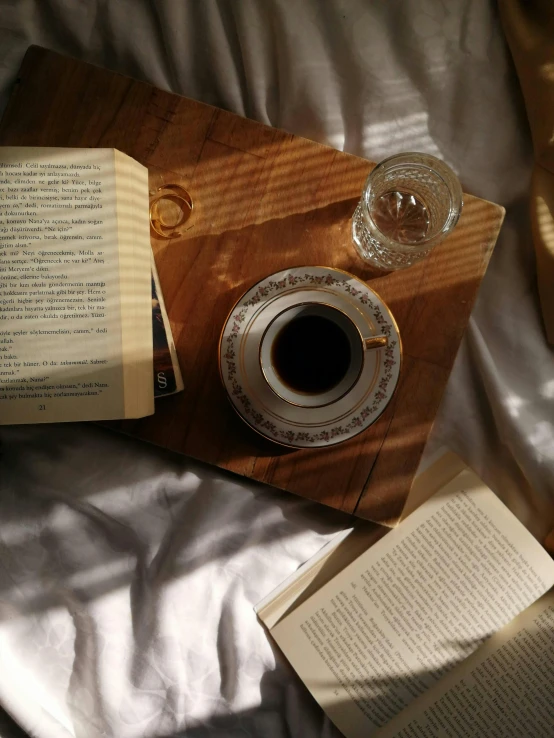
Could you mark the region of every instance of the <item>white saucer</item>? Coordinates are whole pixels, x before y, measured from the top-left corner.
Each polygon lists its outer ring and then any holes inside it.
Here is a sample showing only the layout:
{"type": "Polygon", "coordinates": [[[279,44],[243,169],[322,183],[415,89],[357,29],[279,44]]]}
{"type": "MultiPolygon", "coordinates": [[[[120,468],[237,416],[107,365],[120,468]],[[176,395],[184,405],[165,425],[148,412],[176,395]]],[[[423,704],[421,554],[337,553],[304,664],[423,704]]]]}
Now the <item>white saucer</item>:
{"type": "Polygon", "coordinates": [[[401,365],[401,341],[394,318],[379,296],[362,281],[345,272],[325,267],[299,267],[281,271],[267,277],[255,285],[237,301],[226,321],[220,338],[219,363],[221,379],[233,406],[244,421],[260,434],[279,444],[295,448],[315,448],[333,445],[355,436],[376,421],[391,400],[397,384],[401,365]],[[272,391],[263,376],[259,362],[259,351],[261,338],[270,321],[285,308],[301,302],[319,302],[338,307],[353,320],[364,336],[384,334],[389,338],[388,347],[366,352],[364,365],[358,381],[347,394],[338,401],[324,407],[304,408],[287,403],[272,391]]]}

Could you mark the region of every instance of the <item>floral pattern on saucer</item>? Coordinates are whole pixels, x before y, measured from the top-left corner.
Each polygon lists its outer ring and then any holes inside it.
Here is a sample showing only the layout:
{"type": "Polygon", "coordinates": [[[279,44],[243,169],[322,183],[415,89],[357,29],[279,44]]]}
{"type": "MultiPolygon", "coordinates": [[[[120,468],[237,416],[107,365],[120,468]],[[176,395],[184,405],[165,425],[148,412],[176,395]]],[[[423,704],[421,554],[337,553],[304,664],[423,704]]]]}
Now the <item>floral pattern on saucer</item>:
{"type": "Polygon", "coordinates": [[[394,320],[378,296],[366,285],[353,276],[336,270],[317,267],[291,269],[266,278],[243,296],[234,307],[222,332],[220,348],[220,369],[223,382],[233,404],[245,421],[264,436],[279,443],[300,448],[333,445],[357,434],[372,424],[384,410],[392,396],[398,380],[401,357],[400,341],[394,320]],[[370,313],[381,334],[389,338],[388,344],[384,349],[382,368],[376,387],[368,402],[343,422],[317,431],[293,429],[280,422],[276,423],[256,407],[238,379],[237,359],[245,322],[249,312],[263,300],[300,285],[330,288],[354,298],[370,313]]]}

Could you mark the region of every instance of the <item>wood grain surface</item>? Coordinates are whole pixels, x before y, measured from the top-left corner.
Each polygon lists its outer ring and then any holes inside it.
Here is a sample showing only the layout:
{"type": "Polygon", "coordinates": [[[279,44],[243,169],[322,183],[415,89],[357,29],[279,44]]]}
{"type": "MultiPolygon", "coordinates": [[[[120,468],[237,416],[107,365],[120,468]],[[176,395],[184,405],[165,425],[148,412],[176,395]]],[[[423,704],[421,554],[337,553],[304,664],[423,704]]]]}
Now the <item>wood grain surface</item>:
{"type": "Polygon", "coordinates": [[[403,508],[503,218],[503,208],[466,194],[462,217],[454,233],[423,262],[407,270],[386,274],[373,271],[358,257],[351,243],[350,219],[372,164],[368,161],[151,86],[38,47],[29,48],[0,128],[1,145],[116,147],[148,166],[152,186],[177,181],[190,191],[196,204],[191,227],[182,237],[167,241],[152,235],[152,243],[186,386],[184,393],[159,401],[155,416],[117,425],[128,434],[371,520],[393,526],[403,508]],[[251,431],[233,411],[220,384],[217,362],[217,341],[225,318],[239,296],[259,279],[282,268],[312,264],[338,267],[366,280],[389,305],[399,325],[404,347],[404,359],[398,390],[386,411],[370,429],[343,444],[326,449],[293,451],[280,448],[251,431]]]}

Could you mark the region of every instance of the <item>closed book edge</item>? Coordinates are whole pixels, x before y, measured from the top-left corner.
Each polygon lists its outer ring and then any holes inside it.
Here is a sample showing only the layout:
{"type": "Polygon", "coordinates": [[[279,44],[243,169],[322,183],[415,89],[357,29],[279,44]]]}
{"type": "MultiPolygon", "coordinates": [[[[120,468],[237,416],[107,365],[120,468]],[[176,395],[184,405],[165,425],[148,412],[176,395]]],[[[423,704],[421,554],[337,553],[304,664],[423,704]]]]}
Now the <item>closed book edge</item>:
{"type": "Polygon", "coordinates": [[[155,399],[165,396],[176,394],[184,389],[184,385],[170,323],[164,300],[154,256],[152,254],[152,307],[154,394],[155,399]]]}

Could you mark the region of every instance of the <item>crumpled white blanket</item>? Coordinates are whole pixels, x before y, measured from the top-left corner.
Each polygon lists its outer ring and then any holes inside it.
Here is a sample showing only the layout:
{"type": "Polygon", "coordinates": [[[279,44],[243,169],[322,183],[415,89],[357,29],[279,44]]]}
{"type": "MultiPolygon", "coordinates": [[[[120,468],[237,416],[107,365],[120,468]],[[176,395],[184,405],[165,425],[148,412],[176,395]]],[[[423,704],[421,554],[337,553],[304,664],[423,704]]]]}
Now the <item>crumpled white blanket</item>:
{"type": "MultiPolygon", "coordinates": [[[[2,428],[0,436],[0,705],[31,735],[46,738],[107,736],[325,738],[338,735],[258,625],[251,607],[350,520],[345,516],[90,426],[2,428]]],[[[554,523],[554,357],[544,340],[535,285],[533,253],[527,219],[527,192],[532,154],[522,101],[497,16],[494,0],[467,0],[448,3],[435,0],[110,0],[0,0],[0,103],[5,104],[26,46],[38,43],[374,160],[402,150],[426,151],[445,159],[460,175],[465,190],[505,205],[507,217],[443,403],[433,438],[461,454],[538,536],[554,523]]],[[[16,723],[0,717],[0,738],[20,735],[16,723]]]]}

